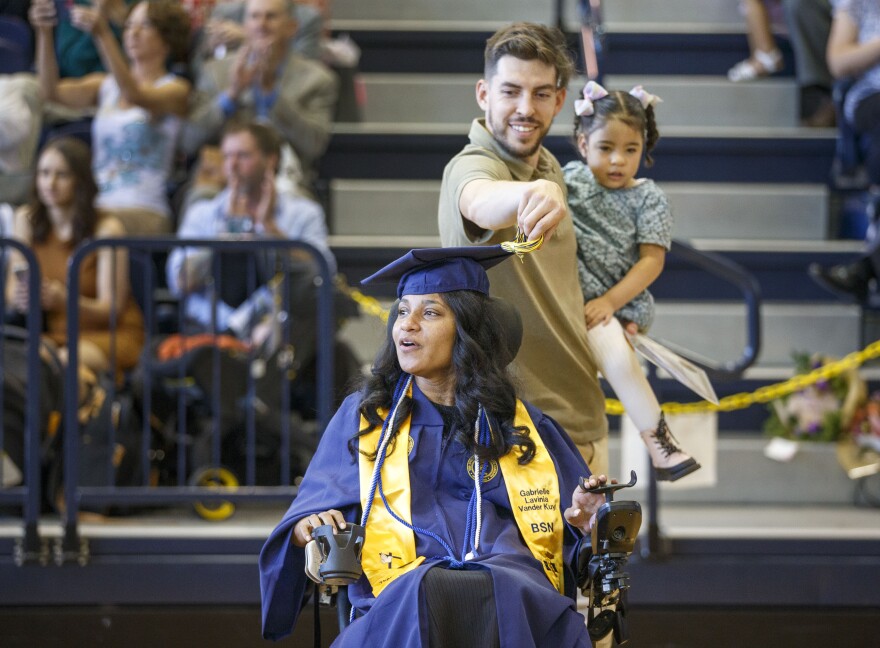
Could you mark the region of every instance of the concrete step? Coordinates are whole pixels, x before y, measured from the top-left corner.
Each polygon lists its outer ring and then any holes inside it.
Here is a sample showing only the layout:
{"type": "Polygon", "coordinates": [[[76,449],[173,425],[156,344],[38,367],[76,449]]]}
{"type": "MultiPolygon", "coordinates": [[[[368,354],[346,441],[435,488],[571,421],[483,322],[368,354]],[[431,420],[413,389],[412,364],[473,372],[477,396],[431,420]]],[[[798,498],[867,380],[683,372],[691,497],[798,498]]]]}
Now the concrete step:
{"type": "Polygon", "coordinates": [[[663,103],[656,107],[656,112],[661,138],[666,127],[749,127],[788,128],[795,127],[798,122],[798,90],[794,79],[781,78],[734,84],[722,77],[674,75],[664,76],[629,75],[609,75],[605,79],[605,87],[628,90],[639,83],[663,99],[663,103]]]}
{"type": "MultiPolygon", "coordinates": [[[[482,73],[484,48],[487,40],[501,23],[420,22],[416,21],[341,21],[333,20],[333,31],[350,35],[362,51],[358,69],[364,73],[460,73],[473,75],[475,80],[482,73]]],[[[665,25],[646,24],[639,29],[605,34],[601,69],[604,74],[653,75],[679,74],[724,76],[730,67],[749,55],[747,39],[744,34],[697,30],[689,32],[664,32],[665,25]]],[[[793,56],[788,40],[780,39],[778,44],[783,53],[784,67],[777,77],[789,77],[794,75],[793,56]]],[[[579,52],[579,26],[571,25],[567,33],[570,50],[579,52]]]]}
{"type": "MultiPolygon", "coordinates": [[[[762,344],[756,367],[791,366],[793,352],[820,353],[834,357],[841,357],[859,348],[860,332],[860,311],[857,306],[832,303],[792,303],[764,302],[761,309],[762,344]]],[[[746,313],[744,305],[724,303],[658,301],[656,317],[651,332],[652,337],[673,343],[716,361],[733,360],[739,358],[746,342],[746,313]]]]}
{"type": "Polygon", "coordinates": [[[669,0],[662,2],[646,2],[642,0],[613,0],[602,3],[603,18],[607,30],[612,32],[627,30],[649,30],[653,32],[686,33],[697,31],[704,33],[719,32],[735,32],[742,33],[744,29],[744,20],[738,9],[739,3],[721,0],[669,0]]]}
{"type": "MultiPolygon", "coordinates": [[[[790,376],[793,363],[792,354],[796,352],[820,353],[833,357],[842,357],[860,348],[860,312],[857,306],[832,303],[791,303],[763,303],[761,313],[762,345],[754,370],[761,370],[766,381],[790,376]]],[[[718,363],[736,360],[741,356],[746,340],[746,314],[744,304],[658,301],[655,321],[651,331],[651,337],[670,342],[718,363]]],[[[371,362],[385,334],[384,324],[375,317],[365,316],[347,323],[342,333],[365,365],[371,362]]],[[[393,300],[385,299],[380,301],[386,309],[393,300]]]]}
{"type": "MultiPolygon", "coordinates": [[[[503,3],[492,2],[476,3],[465,0],[449,0],[439,3],[428,0],[411,0],[401,3],[390,0],[372,0],[368,2],[353,0],[335,0],[333,4],[332,27],[336,29],[370,26],[384,29],[421,28],[435,28],[471,30],[491,28],[515,21],[530,21],[551,24],[555,21],[557,2],[553,0],[508,0],[503,3]]],[[[744,21],[738,9],[738,3],[721,0],[670,0],[659,4],[642,0],[610,0],[602,3],[602,14],[608,31],[647,29],[649,25],[654,32],[686,33],[697,31],[704,32],[744,32],[744,21]]],[[[580,22],[576,0],[562,0],[562,11],[567,29],[576,29],[580,22]]]]}
{"type": "MultiPolygon", "coordinates": [[[[503,3],[491,2],[473,2],[469,0],[445,0],[439,3],[428,0],[409,0],[403,3],[392,0],[372,0],[365,2],[354,0],[334,0],[332,10],[332,28],[337,29],[350,29],[357,26],[387,29],[414,28],[423,29],[441,26],[445,29],[458,29],[462,30],[487,29],[491,31],[509,22],[528,21],[553,24],[556,0],[507,0],[503,3]]],[[[564,0],[567,10],[573,13],[575,5],[574,0],[564,0]]]]}
{"type": "MultiPolygon", "coordinates": [[[[706,183],[670,183],[659,183],[670,198],[675,219],[674,236],[680,239],[786,239],[823,240],[828,236],[828,188],[822,185],[706,183]]],[[[437,234],[436,213],[440,183],[435,181],[332,180],[330,185],[331,211],[331,232],[340,235],[368,235],[383,234],[430,236],[437,234]]]]}
{"type": "MultiPolygon", "coordinates": [[[[721,77],[609,75],[605,80],[606,87],[627,90],[640,83],[663,99],[663,104],[657,108],[658,123],[662,137],[665,127],[738,127],[791,128],[797,125],[798,92],[794,80],[786,79],[734,84],[721,77]]],[[[371,123],[416,123],[467,124],[481,114],[475,100],[475,86],[478,75],[456,74],[363,74],[367,100],[363,112],[363,121],[371,123]]],[[[569,128],[573,117],[573,102],[579,95],[587,80],[579,76],[570,83],[566,105],[556,122],[569,128]]]]}
{"type": "MultiPolygon", "coordinates": [[[[667,127],[655,151],[655,166],[644,170],[643,175],[659,181],[678,182],[722,182],[824,184],[829,181],[834,152],[835,134],[834,129],[778,128],[691,128],[683,127],[667,127]]],[[[321,178],[402,179],[439,179],[446,164],[467,142],[465,124],[361,124],[337,124],[320,169],[321,178]]],[[[575,158],[570,125],[558,123],[552,129],[544,144],[563,163],[575,158]]]]}
{"type": "MultiPolygon", "coordinates": [[[[664,532],[675,536],[706,537],[720,537],[727,533],[770,538],[770,528],[777,534],[790,533],[757,511],[753,511],[755,523],[743,529],[742,518],[738,520],[739,531],[733,532],[731,523],[718,520],[725,507],[749,505],[803,507],[836,505],[846,507],[853,501],[854,483],[838,463],[836,444],[801,442],[791,462],[781,462],[769,459],[763,453],[770,439],[758,433],[717,433],[711,420],[687,422],[679,419],[679,428],[693,426],[692,430],[681,434],[672,427],[677,436],[692,435],[712,437],[704,440],[713,451],[703,453],[698,457],[704,468],[677,482],[659,484],[661,503],[659,520],[664,532]],[[679,505],[713,506],[715,513],[704,510],[688,521],[679,505]],[[700,474],[704,470],[714,474],[710,477],[700,474]],[[663,513],[668,504],[668,517],[663,513]]],[[[615,431],[609,438],[610,467],[613,473],[628,481],[629,470],[636,469],[639,480],[633,489],[624,491],[626,498],[640,501],[645,508],[647,501],[647,472],[642,473],[636,463],[641,458],[640,440],[615,431]],[[635,459],[623,462],[624,454],[635,459]]],[[[880,537],[880,527],[866,525],[861,532],[872,533],[874,538],[880,537]]],[[[847,523],[853,527],[861,527],[859,515],[847,523]]],[[[698,446],[696,439],[690,446],[682,439],[685,447],[698,446]]],[[[830,533],[817,528],[815,533],[830,533]]]]}
{"type": "MultiPolygon", "coordinates": [[[[713,385],[719,398],[753,392],[768,385],[783,382],[794,376],[794,362],[790,352],[823,352],[835,357],[842,357],[860,348],[858,311],[853,307],[816,304],[795,308],[789,304],[766,304],[762,314],[763,338],[762,351],[755,365],[747,369],[740,379],[714,380],[713,385]]],[[[704,304],[694,309],[694,304],[661,303],[658,308],[658,316],[652,335],[673,340],[693,351],[701,351],[717,365],[740,359],[745,337],[745,325],[740,314],[743,308],[724,304],[704,304]]],[[[366,371],[385,336],[386,327],[378,318],[367,315],[347,323],[341,334],[354,350],[366,371]]],[[[760,432],[768,416],[767,405],[757,403],[749,407],[718,413],[715,426],[723,433],[747,431],[760,432]]],[[[655,387],[660,402],[688,403],[700,400],[693,392],[661,372],[655,387]]],[[[880,367],[873,363],[860,368],[860,373],[873,389],[880,384],[880,367]]],[[[700,448],[699,440],[683,439],[684,447],[700,448]]],[[[620,417],[612,417],[610,422],[614,430],[619,429],[620,417]]],[[[606,397],[615,398],[614,392],[606,385],[606,397]]],[[[384,298],[380,303],[387,309],[392,300],[384,298]]]]}

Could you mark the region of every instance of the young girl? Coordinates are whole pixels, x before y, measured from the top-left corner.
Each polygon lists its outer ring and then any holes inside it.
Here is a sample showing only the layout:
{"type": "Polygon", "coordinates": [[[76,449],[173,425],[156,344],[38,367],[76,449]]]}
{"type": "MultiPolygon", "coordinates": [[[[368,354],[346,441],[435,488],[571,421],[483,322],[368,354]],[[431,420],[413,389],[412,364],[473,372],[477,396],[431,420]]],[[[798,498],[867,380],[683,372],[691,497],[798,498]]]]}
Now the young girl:
{"type": "Polygon", "coordinates": [[[658,480],[674,481],[698,469],[701,465],[674,444],[659,405],[624,334],[624,325],[629,332],[648,331],[654,312],[653,300],[646,288],[661,274],[666,252],[671,243],[672,218],[665,195],[650,179],[635,179],[643,154],[648,165],[652,163],[650,153],[658,139],[653,106],[659,99],[638,86],[629,93],[618,91],[610,93],[592,80],[583,91],[583,98],[576,101],[575,137],[578,150],[584,162],[574,161],[565,166],[564,173],[578,245],[577,260],[585,304],[585,317],[589,347],[602,373],[614,389],[647,445],[658,480]]]}

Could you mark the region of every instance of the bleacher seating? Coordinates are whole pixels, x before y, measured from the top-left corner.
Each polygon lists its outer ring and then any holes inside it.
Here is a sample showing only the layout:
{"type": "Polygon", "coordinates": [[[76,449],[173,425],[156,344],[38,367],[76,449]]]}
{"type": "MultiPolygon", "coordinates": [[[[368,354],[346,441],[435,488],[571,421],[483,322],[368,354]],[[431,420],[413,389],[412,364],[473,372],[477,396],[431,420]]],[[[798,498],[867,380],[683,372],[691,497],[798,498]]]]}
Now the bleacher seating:
{"type": "MultiPolygon", "coordinates": [[[[736,3],[725,0],[605,0],[607,86],[627,88],[639,82],[665,99],[657,112],[661,134],[654,168],[644,171],[669,193],[676,216],[675,236],[739,262],[756,276],[764,296],[762,352],[756,367],[738,382],[716,386],[719,396],[754,389],[792,375],[791,351],[808,350],[839,356],[859,348],[866,334],[858,307],[842,305],[811,282],[805,268],[814,261],[830,264],[847,260],[861,242],[836,240],[838,207],[829,182],[837,132],[798,128],[790,49],[783,43],[787,64],[783,73],[771,79],[733,86],[721,78],[748,51],[736,3]]],[[[873,575],[879,563],[875,512],[851,507],[851,480],[838,468],[834,446],[808,445],[790,464],[772,462],[763,456],[763,406],[720,415],[716,483],[708,487],[661,489],[663,508],[643,526],[659,525],[667,558],[655,562],[649,554],[629,563],[632,644],[699,646],[728,644],[807,645],[856,644],[873,629],[880,600],[873,575]]],[[[409,247],[437,245],[436,202],[443,165],[465,143],[469,118],[479,115],[472,88],[481,71],[484,40],[501,24],[514,20],[554,21],[555,0],[514,0],[510,2],[334,0],[332,30],[350,34],[363,51],[360,65],[368,98],[362,122],[338,124],[320,173],[330,189],[331,242],[341,269],[353,284],[409,247]]],[[[257,622],[256,553],[285,506],[280,503],[243,511],[224,524],[164,513],[105,524],[82,523],[76,534],[57,516],[43,517],[39,536],[26,541],[19,521],[0,526],[0,603],[13,611],[0,626],[20,627],[11,615],[32,620],[31,611],[55,606],[43,621],[75,644],[74,623],[65,624],[61,606],[97,609],[100,616],[86,642],[105,635],[124,613],[155,619],[173,607],[175,636],[213,645],[262,645],[257,622]],[[246,610],[234,636],[217,629],[231,627],[232,610],[246,610]],[[76,569],[55,567],[51,561],[72,562],[84,558],[92,563],[76,569]],[[199,624],[197,608],[211,607],[210,621],[199,624]],[[24,568],[15,566],[16,555],[31,560],[24,568]]],[[[744,310],[737,295],[671,258],[654,291],[660,303],[654,333],[719,360],[734,356],[742,346],[744,310]]],[[[371,358],[385,325],[365,317],[342,330],[363,363],[371,358]]],[[[563,162],[573,158],[569,119],[560,117],[546,143],[563,162]]],[[[145,622],[138,630],[144,646],[168,642],[162,623],[145,622]]],[[[666,379],[660,384],[663,400],[691,400],[691,396],[666,379]]],[[[308,614],[287,645],[300,646],[312,641],[308,614]]],[[[565,1],[563,15],[573,43],[577,26],[574,2],[565,1]]],[[[621,454],[617,433],[612,433],[612,466],[621,454]]],[[[242,501],[260,488],[242,487],[242,501]]]]}

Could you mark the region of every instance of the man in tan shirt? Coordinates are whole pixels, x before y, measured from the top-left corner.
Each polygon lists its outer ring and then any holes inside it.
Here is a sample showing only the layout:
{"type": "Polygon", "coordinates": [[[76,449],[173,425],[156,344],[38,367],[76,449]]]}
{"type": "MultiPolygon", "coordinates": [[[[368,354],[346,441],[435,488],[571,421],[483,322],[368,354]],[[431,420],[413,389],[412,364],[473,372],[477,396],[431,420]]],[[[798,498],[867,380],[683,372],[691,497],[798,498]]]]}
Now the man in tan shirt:
{"type": "Polygon", "coordinates": [[[501,29],[487,41],[484,76],[476,85],[476,99],[486,118],[474,120],[469,135],[470,143],[448,163],[443,174],[438,217],[443,246],[486,245],[513,240],[519,227],[530,241],[544,235],[543,247],[520,261],[503,264],[489,271],[493,294],[518,305],[524,324],[523,344],[515,362],[515,373],[523,387],[523,396],[559,422],[575,443],[594,474],[608,474],[607,421],[595,364],[588,350],[583,312],[584,304],[576,269],[574,229],[567,205],[565,185],[558,160],[541,145],[555,117],[563,107],[572,66],[561,31],[533,23],[519,23],[501,29]]]}

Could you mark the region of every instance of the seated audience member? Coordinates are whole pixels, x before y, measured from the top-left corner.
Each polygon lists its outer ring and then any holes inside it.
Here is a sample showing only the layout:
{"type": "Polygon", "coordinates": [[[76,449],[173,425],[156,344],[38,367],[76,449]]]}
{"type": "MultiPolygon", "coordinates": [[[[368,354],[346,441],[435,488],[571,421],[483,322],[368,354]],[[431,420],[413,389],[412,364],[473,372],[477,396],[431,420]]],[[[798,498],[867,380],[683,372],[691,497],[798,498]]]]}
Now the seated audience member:
{"type": "Polygon", "coordinates": [[[795,75],[800,95],[800,124],[809,127],[834,127],[835,116],[831,94],[832,77],[828,69],[825,54],[831,23],[831,0],[742,0],[741,4],[747,25],[747,32],[750,48],[750,57],[728,70],[728,76],[733,82],[750,81],[766,77],[782,70],[784,61],[771,29],[771,11],[781,7],[784,14],[785,25],[794,56],[795,75]]]}
{"type": "Polygon", "coordinates": [[[796,82],[799,88],[800,102],[800,122],[802,126],[824,128],[836,126],[836,119],[831,88],[833,80],[826,58],[826,51],[832,20],[831,0],[783,0],[782,4],[789,38],[794,56],[796,82]]]}
{"type": "Polygon", "coordinates": [[[839,0],[836,4],[828,47],[828,64],[836,78],[854,77],[855,81],[844,99],[843,116],[868,142],[866,169],[871,185],[869,189],[870,203],[868,208],[873,222],[869,230],[866,252],[853,263],[829,267],[812,264],[810,274],[821,284],[833,291],[861,302],[866,301],[871,291],[875,290],[880,268],[880,235],[877,230],[880,213],[880,4],[872,0],[839,0]]]}
{"type": "MultiPolygon", "coordinates": [[[[244,25],[246,0],[230,0],[215,5],[209,15],[197,43],[195,56],[202,58],[224,58],[242,45],[245,39],[244,25]]],[[[323,22],[320,13],[310,5],[294,1],[292,8],[297,25],[297,29],[289,44],[291,50],[307,58],[320,59],[320,40],[323,29],[323,22]]]]}
{"type": "Polygon", "coordinates": [[[167,61],[185,58],[189,32],[188,17],[179,4],[170,0],[145,0],[134,5],[126,19],[123,33],[124,55],[111,31],[104,13],[99,8],[76,5],[70,10],[71,24],[92,36],[109,73],[93,73],[78,79],[59,79],[57,61],[52,47],[53,27],[56,23],[55,4],[50,0],[34,0],[31,10],[31,21],[37,32],[37,69],[45,98],[76,108],[96,105],[97,111],[92,127],[93,165],[99,189],[98,206],[113,210],[129,234],[151,234],[167,232],[172,229],[172,216],[167,197],[167,185],[174,166],[176,145],[188,103],[190,87],[188,82],[168,72],[167,61]]]}
{"type": "MultiPolygon", "coordinates": [[[[307,545],[320,525],[344,530],[350,522],[367,527],[361,557],[364,574],[347,589],[356,617],[334,642],[335,647],[499,646],[590,647],[585,618],[576,611],[574,567],[582,539],[588,540],[593,516],[604,497],[584,492],[577,481],[591,472],[564,431],[538,409],[518,399],[507,369],[514,347],[489,296],[489,281],[485,269],[511,256],[497,245],[412,251],[366,281],[398,281],[398,300],[386,338],[360,391],[348,396],[329,424],[291,506],[263,546],[260,562],[264,638],[279,639],[290,632],[299,613],[306,583],[307,545]]],[[[606,482],[605,475],[587,477],[592,487],[606,482]]]]}
{"type": "Polygon", "coordinates": [[[42,104],[39,85],[36,79],[32,74],[21,73],[12,75],[0,75],[0,203],[21,204],[26,201],[31,183],[33,162],[40,134],[42,119],[42,104]]]}
{"type": "MultiPolygon", "coordinates": [[[[275,181],[280,153],[280,138],[270,127],[259,123],[233,121],[226,127],[221,143],[222,165],[227,187],[212,199],[193,202],[186,210],[177,233],[179,238],[218,238],[241,235],[284,238],[308,242],[324,253],[335,270],[335,265],[326,242],[327,230],[322,208],[312,200],[277,190],[275,181]]],[[[212,329],[211,260],[211,254],[203,249],[177,248],[169,256],[167,267],[168,286],[174,294],[182,296],[186,317],[197,330],[208,331],[212,329]]],[[[248,333],[233,325],[238,321],[234,315],[265,306],[268,288],[262,287],[242,303],[228,303],[218,297],[215,323],[217,331],[230,330],[241,337],[246,337],[248,333]]],[[[237,271],[239,280],[244,281],[241,271],[237,271]]]]}
{"type": "Polygon", "coordinates": [[[307,192],[312,180],[314,166],[328,145],[337,95],[337,80],[331,71],[322,64],[304,57],[289,47],[289,42],[297,32],[295,5],[288,0],[247,0],[245,7],[243,43],[234,54],[225,58],[208,60],[202,67],[196,80],[197,98],[185,129],[184,144],[187,153],[193,157],[204,144],[215,144],[225,122],[231,118],[265,121],[277,129],[287,145],[280,164],[282,174],[291,177],[292,186],[301,185],[307,192]]]}
{"type": "MultiPolygon", "coordinates": [[[[68,262],[76,247],[88,239],[111,238],[125,235],[121,223],[109,213],[95,207],[97,188],[91,172],[90,153],[85,143],[73,138],[62,138],[48,142],[38,158],[31,202],[17,211],[14,217],[14,237],[31,246],[37,257],[42,278],[40,306],[44,312],[47,337],[60,347],[62,360],[66,360],[67,334],[66,310],[69,297],[67,283],[68,262]]],[[[117,369],[130,369],[137,364],[144,341],[143,321],[139,308],[130,294],[127,254],[123,249],[106,247],[89,256],[80,267],[79,301],[80,313],[80,336],[78,350],[80,365],[97,375],[108,370],[111,354],[115,359],[117,369]],[[116,330],[109,328],[115,320],[116,330]]],[[[29,308],[27,282],[28,270],[20,254],[12,251],[6,288],[7,300],[15,311],[25,314],[29,308]]]]}

